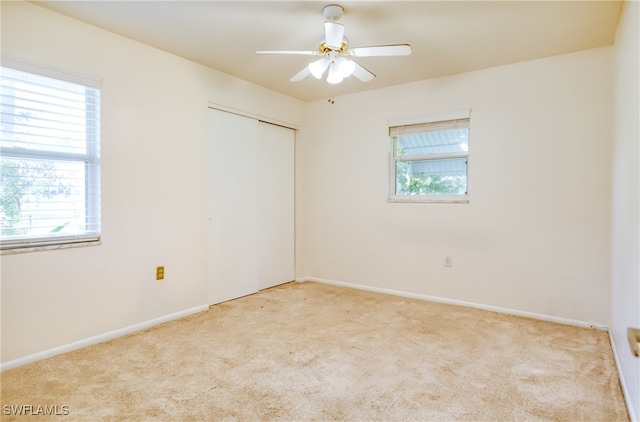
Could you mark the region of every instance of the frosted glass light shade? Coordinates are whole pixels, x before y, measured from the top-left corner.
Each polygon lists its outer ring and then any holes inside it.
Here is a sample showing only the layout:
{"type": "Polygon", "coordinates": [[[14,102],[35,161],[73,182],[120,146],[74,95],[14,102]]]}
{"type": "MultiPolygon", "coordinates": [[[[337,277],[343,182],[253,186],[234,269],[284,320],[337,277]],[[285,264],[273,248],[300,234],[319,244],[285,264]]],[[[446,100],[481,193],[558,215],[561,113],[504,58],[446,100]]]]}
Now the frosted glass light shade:
{"type": "Polygon", "coordinates": [[[355,68],[355,64],[354,62],[343,57],[340,57],[336,62],[336,66],[338,71],[344,79],[345,78],[349,76],[354,72],[355,68]]]}
{"type": "Polygon", "coordinates": [[[339,70],[337,69],[337,65],[334,63],[332,63],[329,68],[329,73],[327,78],[327,82],[331,84],[337,84],[342,82],[343,81],[343,77],[339,70]]]}
{"type": "Polygon", "coordinates": [[[320,79],[329,65],[329,60],[326,56],[322,58],[313,62],[308,65],[309,70],[316,79],[320,79]]]}

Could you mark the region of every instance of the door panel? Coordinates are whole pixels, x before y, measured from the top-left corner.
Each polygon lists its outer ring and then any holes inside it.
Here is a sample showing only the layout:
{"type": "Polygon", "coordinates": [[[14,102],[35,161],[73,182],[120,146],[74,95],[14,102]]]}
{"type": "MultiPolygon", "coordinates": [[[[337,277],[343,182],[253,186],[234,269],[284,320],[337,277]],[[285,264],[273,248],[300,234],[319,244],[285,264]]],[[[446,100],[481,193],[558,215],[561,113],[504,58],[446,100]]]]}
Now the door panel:
{"type": "Polygon", "coordinates": [[[209,304],[218,303],[256,292],[258,288],[258,251],[254,235],[258,229],[255,211],[258,206],[258,198],[250,191],[258,179],[257,159],[255,155],[259,134],[259,126],[256,120],[241,116],[216,110],[211,110],[208,146],[207,178],[208,186],[208,237],[209,257],[208,261],[209,293],[209,304]]]}
{"type": "Polygon", "coordinates": [[[263,289],[294,280],[294,130],[266,123],[259,122],[260,141],[258,146],[259,164],[259,184],[258,243],[259,255],[258,268],[259,288],[263,289]]]}

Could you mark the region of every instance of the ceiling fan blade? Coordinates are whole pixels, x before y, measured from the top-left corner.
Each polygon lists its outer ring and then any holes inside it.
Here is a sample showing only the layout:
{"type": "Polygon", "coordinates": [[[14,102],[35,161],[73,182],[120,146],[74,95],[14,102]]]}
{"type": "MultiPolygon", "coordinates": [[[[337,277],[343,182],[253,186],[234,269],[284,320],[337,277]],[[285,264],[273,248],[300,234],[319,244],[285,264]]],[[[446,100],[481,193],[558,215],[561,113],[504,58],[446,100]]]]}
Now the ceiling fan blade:
{"type": "Polygon", "coordinates": [[[365,47],[358,47],[350,49],[349,52],[352,55],[356,57],[388,56],[405,56],[411,54],[411,46],[408,44],[398,44],[396,45],[384,45],[365,47]]]}
{"type": "Polygon", "coordinates": [[[313,51],[289,51],[269,50],[260,50],[256,51],[257,56],[258,55],[316,55],[320,53],[313,51]]]}
{"type": "Polygon", "coordinates": [[[335,49],[340,49],[342,45],[344,33],[344,25],[335,22],[328,21],[324,22],[325,34],[325,42],[328,47],[335,49]]]}
{"type": "Polygon", "coordinates": [[[354,76],[358,79],[363,82],[367,82],[372,80],[377,76],[359,64],[355,62],[352,62],[356,65],[352,74],[354,76]]]}
{"type": "Polygon", "coordinates": [[[302,70],[291,78],[290,81],[293,82],[301,81],[302,80],[311,74],[311,72],[309,68],[309,66],[305,66],[302,70]]]}

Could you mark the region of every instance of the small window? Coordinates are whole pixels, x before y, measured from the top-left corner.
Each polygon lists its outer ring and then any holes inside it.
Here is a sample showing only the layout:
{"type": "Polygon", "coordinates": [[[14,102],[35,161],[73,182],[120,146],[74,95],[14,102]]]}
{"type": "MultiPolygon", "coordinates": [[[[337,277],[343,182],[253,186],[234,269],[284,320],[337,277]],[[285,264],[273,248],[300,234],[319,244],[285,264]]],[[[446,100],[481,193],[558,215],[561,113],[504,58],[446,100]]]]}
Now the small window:
{"type": "Polygon", "coordinates": [[[95,241],[100,238],[100,90],[98,86],[90,86],[43,76],[3,66],[0,70],[0,105],[1,109],[0,150],[1,183],[0,200],[0,242],[2,250],[95,241]]]}
{"type": "Polygon", "coordinates": [[[469,116],[467,112],[462,114],[458,113],[454,119],[444,115],[436,116],[418,123],[414,123],[390,126],[389,133],[391,142],[390,185],[389,201],[402,202],[468,202],[469,116]]]}

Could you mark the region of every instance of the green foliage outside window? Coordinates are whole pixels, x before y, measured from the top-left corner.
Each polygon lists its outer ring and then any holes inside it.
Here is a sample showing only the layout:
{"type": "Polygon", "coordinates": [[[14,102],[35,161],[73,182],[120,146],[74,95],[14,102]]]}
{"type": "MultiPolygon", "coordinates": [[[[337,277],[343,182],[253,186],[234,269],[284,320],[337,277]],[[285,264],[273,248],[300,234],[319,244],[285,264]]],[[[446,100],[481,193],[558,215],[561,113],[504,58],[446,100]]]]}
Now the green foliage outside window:
{"type": "Polygon", "coordinates": [[[2,235],[7,236],[28,234],[31,228],[29,217],[24,215],[23,210],[26,201],[52,197],[58,193],[51,190],[50,185],[52,181],[59,181],[52,164],[47,162],[2,159],[0,166],[0,210],[2,235]]]}
{"type": "Polygon", "coordinates": [[[442,175],[444,176],[421,174],[411,174],[408,162],[399,162],[396,168],[396,195],[403,195],[440,194],[461,194],[465,193],[466,187],[466,177],[461,175],[442,175]]]}

